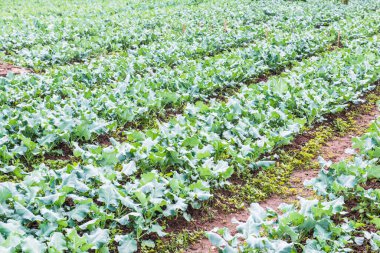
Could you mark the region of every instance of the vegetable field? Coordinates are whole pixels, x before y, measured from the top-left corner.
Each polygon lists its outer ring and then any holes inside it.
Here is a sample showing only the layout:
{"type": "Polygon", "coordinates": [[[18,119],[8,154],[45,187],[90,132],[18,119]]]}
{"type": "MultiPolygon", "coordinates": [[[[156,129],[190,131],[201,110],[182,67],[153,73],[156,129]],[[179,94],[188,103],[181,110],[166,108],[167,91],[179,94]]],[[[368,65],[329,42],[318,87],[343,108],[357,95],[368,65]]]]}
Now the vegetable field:
{"type": "Polygon", "coordinates": [[[305,182],[305,185],[313,189],[319,197],[315,199],[307,199],[301,198],[298,206],[287,204],[280,204],[281,214],[269,209],[265,210],[259,204],[255,203],[250,206],[251,215],[246,222],[238,222],[238,233],[232,237],[227,228],[215,229],[217,233],[213,232],[207,233],[210,240],[224,252],[295,252],[299,251],[310,252],[378,252],[380,248],[380,236],[376,231],[380,229],[379,208],[379,187],[380,169],[378,164],[379,148],[378,138],[380,133],[379,122],[379,117],[364,136],[354,139],[353,146],[360,151],[351,160],[333,164],[321,158],[320,163],[321,169],[317,177],[305,182]]]}
{"type": "MultiPolygon", "coordinates": [[[[186,239],[181,245],[170,247],[169,242],[179,240],[176,224],[192,224],[203,210],[215,209],[217,200],[225,198],[229,204],[236,199],[231,187],[277,168],[279,154],[299,136],[345,111],[367,102],[365,98],[376,90],[380,79],[380,0],[351,0],[346,4],[331,0],[286,1],[282,0],[151,0],[147,1],[127,0],[38,1],[3,0],[0,6],[0,252],[185,252],[195,240],[186,239]]],[[[200,231],[222,252],[346,252],[367,249],[376,253],[380,246],[380,224],[379,119],[366,134],[355,141],[358,150],[352,161],[344,161],[326,169],[327,160],[322,162],[323,169],[317,178],[309,182],[319,196],[313,200],[303,199],[298,206],[283,205],[281,214],[265,210],[257,203],[250,206],[251,216],[247,222],[239,225],[239,233],[233,235],[226,229],[217,229],[212,232],[200,231]],[[353,205],[369,210],[367,217],[342,214],[353,205]]],[[[246,199],[263,200],[272,194],[265,188],[257,187],[247,194],[246,199]]],[[[180,232],[190,238],[197,234],[195,228],[180,232]]],[[[239,209],[250,204],[242,203],[239,209]]],[[[340,123],[338,130],[346,127],[340,123]]]]}

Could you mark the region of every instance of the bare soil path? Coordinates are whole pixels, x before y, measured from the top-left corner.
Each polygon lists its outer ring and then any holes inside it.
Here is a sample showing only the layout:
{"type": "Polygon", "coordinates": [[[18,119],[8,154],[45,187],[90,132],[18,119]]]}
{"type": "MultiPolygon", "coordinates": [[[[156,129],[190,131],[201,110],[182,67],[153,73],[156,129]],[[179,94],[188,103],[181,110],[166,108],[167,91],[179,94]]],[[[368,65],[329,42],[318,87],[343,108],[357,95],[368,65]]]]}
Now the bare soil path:
{"type": "MultiPolygon", "coordinates": [[[[333,162],[337,162],[349,158],[350,154],[345,151],[351,148],[353,137],[363,134],[370,125],[373,120],[377,118],[380,114],[376,106],[374,106],[368,113],[358,116],[355,120],[355,131],[351,131],[342,136],[335,136],[324,145],[319,152],[319,156],[323,157],[326,160],[330,160],[333,162]]],[[[284,196],[274,195],[260,203],[263,207],[271,208],[276,210],[281,203],[291,203],[297,201],[299,195],[300,196],[306,198],[314,195],[313,191],[307,189],[303,186],[303,182],[317,176],[319,169],[306,170],[306,167],[305,170],[297,170],[292,173],[289,183],[291,191],[284,196]]],[[[248,210],[246,209],[238,213],[222,214],[216,216],[211,223],[198,224],[199,228],[208,231],[216,227],[228,227],[232,233],[236,233],[236,224],[232,223],[232,219],[234,218],[240,221],[246,221],[249,216],[248,210]]],[[[205,238],[190,247],[185,253],[214,253],[218,250],[205,238]]]]}
{"type": "Polygon", "coordinates": [[[0,63],[0,76],[7,76],[8,73],[21,74],[32,72],[30,70],[25,68],[19,67],[9,64],[1,62],[0,63]]]}

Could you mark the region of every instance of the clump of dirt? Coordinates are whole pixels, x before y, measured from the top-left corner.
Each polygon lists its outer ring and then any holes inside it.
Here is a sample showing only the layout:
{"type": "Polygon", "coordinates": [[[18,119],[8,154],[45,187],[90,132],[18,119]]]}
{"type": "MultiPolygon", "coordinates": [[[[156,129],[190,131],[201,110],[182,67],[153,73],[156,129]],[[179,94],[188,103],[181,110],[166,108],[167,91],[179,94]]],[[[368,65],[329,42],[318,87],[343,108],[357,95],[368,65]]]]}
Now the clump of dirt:
{"type": "Polygon", "coordinates": [[[6,76],[10,73],[17,74],[22,74],[29,73],[32,71],[30,70],[25,68],[19,67],[9,64],[0,62],[0,76],[6,76]]]}

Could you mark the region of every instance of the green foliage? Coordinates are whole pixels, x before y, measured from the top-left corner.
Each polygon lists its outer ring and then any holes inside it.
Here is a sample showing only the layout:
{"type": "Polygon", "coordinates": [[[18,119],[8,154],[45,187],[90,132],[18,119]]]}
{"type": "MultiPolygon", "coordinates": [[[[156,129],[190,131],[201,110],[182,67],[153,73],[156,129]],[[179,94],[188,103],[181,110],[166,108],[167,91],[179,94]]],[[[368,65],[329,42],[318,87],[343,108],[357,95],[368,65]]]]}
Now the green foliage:
{"type": "MultiPolygon", "coordinates": [[[[0,78],[0,168],[2,181],[0,185],[0,251],[51,252],[106,252],[110,250],[129,252],[157,246],[148,236],[164,237],[166,233],[161,221],[170,217],[181,216],[190,221],[189,209],[198,209],[212,197],[213,190],[226,187],[233,175],[263,169],[278,177],[287,169],[274,169],[272,160],[263,156],[279,147],[290,143],[295,135],[327,114],[342,111],[350,102],[361,103],[360,96],[374,88],[374,82],[380,77],[378,32],[379,28],[378,1],[360,1],[348,6],[338,6],[328,1],[276,4],[283,1],[196,1],[172,1],[132,2],[125,6],[125,1],[51,1],[43,8],[34,8],[39,1],[28,1],[22,4],[17,0],[1,10],[0,58],[33,67],[46,73],[0,78]],[[260,77],[281,71],[290,66],[294,68],[264,82],[245,85],[260,77]],[[110,133],[116,137],[122,132],[125,141],[113,137],[101,145],[95,138],[110,133]],[[323,53],[335,43],[339,31],[344,49],[323,53]],[[222,100],[208,99],[230,89],[235,93],[222,100]],[[167,119],[164,124],[151,115],[164,115],[167,119]],[[181,114],[169,118],[166,113],[177,113],[176,109],[181,108],[181,114]],[[136,129],[120,130],[127,124],[136,129]],[[66,160],[54,161],[54,155],[66,160]],[[60,66],[75,61],[79,64],[60,66]],[[76,158],[70,158],[71,150],[76,158]]],[[[266,192],[275,190],[269,181],[261,185],[266,192]]],[[[183,244],[193,241],[184,234],[183,244]]],[[[258,181],[267,180],[264,176],[258,175],[258,181]]],[[[294,222],[302,222],[295,214],[294,222]]],[[[377,170],[370,173],[375,179],[377,170]]],[[[376,216],[370,218],[377,225],[376,216]]]]}
{"type": "Polygon", "coordinates": [[[227,229],[216,229],[208,234],[209,240],[223,252],[351,252],[350,247],[368,247],[374,252],[380,251],[380,234],[367,229],[372,225],[379,226],[380,204],[380,175],[379,156],[376,152],[380,144],[380,117],[362,137],[354,139],[354,147],[360,149],[360,154],[356,155],[352,161],[344,161],[332,164],[320,158],[321,169],[318,177],[305,182],[305,185],[311,187],[321,198],[311,200],[301,199],[298,206],[284,204],[280,205],[281,214],[277,213],[270,209],[265,210],[257,204],[252,204],[250,208],[251,215],[246,222],[238,223],[238,234],[232,236],[227,229]]]}
{"type": "MultiPolygon", "coordinates": [[[[325,1],[302,4],[299,11],[295,11],[294,5],[300,4],[275,5],[281,15],[281,22],[276,18],[264,15],[262,9],[255,7],[262,4],[255,1],[249,1],[233,7],[247,12],[247,21],[239,20],[233,31],[214,33],[214,20],[201,28],[202,32],[192,31],[207,42],[205,48],[196,39],[188,41],[187,36],[176,37],[172,33],[168,33],[169,38],[161,42],[144,44],[129,53],[113,54],[93,59],[89,62],[60,67],[56,66],[41,75],[34,74],[4,78],[0,78],[0,92],[2,117],[0,123],[2,127],[1,136],[7,136],[0,143],[2,162],[8,164],[21,157],[30,161],[34,156],[52,152],[62,144],[71,145],[71,141],[84,142],[91,142],[97,137],[124,127],[127,122],[133,127],[145,126],[157,128],[156,117],[162,115],[167,119],[168,107],[179,108],[188,102],[193,103],[198,100],[205,100],[222,89],[241,87],[261,76],[276,73],[291,65],[299,65],[298,61],[326,50],[336,42],[337,26],[348,55],[353,41],[359,42],[368,36],[378,33],[380,21],[376,8],[378,1],[370,1],[366,4],[360,3],[360,9],[355,5],[344,7],[325,1]],[[247,36],[235,49],[227,50],[232,45],[226,41],[239,41],[240,36],[247,36]],[[198,54],[203,56],[205,51],[215,52],[219,50],[223,51],[205,58],[193,56],[198,54]],[[264,39],[268,25],[275,36],[264,39]],[[169,59],[177,59],[174,67],[167,64],[169,59]],[[330,24],[322,29],[317,25],[322,21],[330,24]],[[257,27],[251,25],[256,17],[260,17],[257,27]],[[245,21],[248,31],[238,29],[245,21]],[[304,17],[306,22],[299,22],[300,17],[304,17]],[[239,47],[244,43],[253,42],[243,47],[239,47]],[[173,44],[171,40],[178,41],[179,45],[173,44]],[[268,18],[273,24],[265,23],[268,18]],[[169,55],[159,58],[165,52],[169,55]],[[208,34],[211,38],[206,37],[204,33],[208,34]]],[[[288,80],[288,85],[272,82],[272,88],[277,91],[275,96],[282,96],[291,91],[287,86],[293,84],[288,80]]],[[[376,52],[365,54],[367,63],[375,66],[376,52]]],[[[319,72],[320,77],[328,81],[330,68],[322,68],[319,72]]],[[[311,122],[318,117],[319,112],[315,111],[306,118],[311,122]]],[[[222,2],[220,8],[213,11],[222,12],[228,2],[222,2]]],[[[273,9],[273,3],[267,2],[264,9],[273,9]]],[[[78,45],[72,50],[89,50],[78,45]]],[[[350,93],[340,96],[346,100],[350,97],[350,93]]],[[[225,15],[234,15],[231,9],[225,15]]],[[[292,109],[297,110],[296,104],[291,104],[292,109]]],[[[92,42],[86,46],[95,47],[92,42]]],[[[189,12],[191,16],[199,12],[189,12]]],[[[85,27],[78,28],[87,30],[87,22],[85,27]]],[[[356,62],[364,59],[351,59],[356,62]]],[[[202,8],[201,4],[193,8],[202,8]]],[[[347,71],[341,74],[349,76],[347,71]]],[[[339,75],[339,68],[334,71],[339,75]]],[[[161,28],[170,29],[168,25],[161,28]]]]}
{"type": "MultiPolygon", "coordinates": [[[[155,129],[126,132],[130,139],[123,144],[111,139],[112,145],[105,147],[94,145],[77,145],[74,154],[81,157],[83,164],[67,165],[61,169],[52,170],[44,165],[35,168],[19,183],[8,183],[0,184],[4,192],[11,191],[12,196],[2,203],[9,219],[6,224],[14,220],[26,235],[33,235],[43,242],[48,241],[50,232],[64,231],[67,247],[74,245],[84,252],[87,248],[100,249],[110,243],[92,245],[91,239],[92,233],[99,233],[105,238],[109,237],[108,228],[121,226],[128,229],[128,233],[123,232],[123,236],[113,235],[121,248],[132,247],[147,234],[155,233],[161,236],[166,235],[156,220],[181,214],[187,219],[191,218],[186,212],[189,206],[200,208],[202,202],[211,198],[211,189],[225,186],[233,171],[255,170],[260,166],[270,166],[265,170],[272,170],[271,163],[266,159],[260,162],[259,155],[270,151],[277,146],[287,144],[296,133],[304,126],[309,115],[319,119],[325,113],[337,111],[341,105],[358,97],[362,90],[372,89],[370,75],[375,74],[368,67],[366,54],[372,54],[372,42],[367,44],[354,42],[352,49],[339,51],[327,54],[317,60],[304,61],[302,65],[282,77],[275,77],[267,82],[243,90],[225,102],[214,102],[207,104],[189,105],[183,115],[155,129]],[[272,87],[279,82],[287,84],[287,92],[294,98],[284,101],[281,96],[272,87]],[[328,81],[336,83],[333,87],[322,82],[318,70],[327,63],[330,67],[328,81]],[[339,66],[345,66],[346,72],[358,71],[354,79],[349,83],[337,84],[348,77],[335,71],[339,66]],[[39,231],[44,231],[48,227],[52,229],[46,236],[38,236],[29,226],[38,222],[39,231]],[[323,100],[305,100],[304,91],[323,96],[323,100]],[[308,111],[306,101],[314,106],[314,110],[308,111]],[[197,135],[197,142],[189,142],[189,138],[197,135]],[[303,109],[303,118],[294,117],[303,109]],[[303,85],[290,85],[298,79],[303,85]],[[348,84],[358,88],[350,93],[351,88],[348,84]],[[30,190],[36,193],[32,195],[27,194],[30,190]],[[305,105],[293,108],[294,104],[305,105]]],[[[144,246],[151,246],[151,242],[144,242],[144,246]]],[[[267,187],[274,187],[268,182],[267,187]]]]}

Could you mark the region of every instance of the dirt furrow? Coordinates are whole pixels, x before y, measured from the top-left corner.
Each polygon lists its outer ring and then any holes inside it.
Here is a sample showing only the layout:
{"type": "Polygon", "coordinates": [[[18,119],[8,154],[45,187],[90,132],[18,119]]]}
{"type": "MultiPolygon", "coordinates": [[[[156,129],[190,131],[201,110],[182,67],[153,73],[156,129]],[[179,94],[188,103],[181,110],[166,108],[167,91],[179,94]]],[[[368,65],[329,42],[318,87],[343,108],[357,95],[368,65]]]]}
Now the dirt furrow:
{"type": "MultiPolygon", "coordinates": [[[[375,105],[371,105],[372,107],[369,111],[356,117],[354,120],[355,129],[346,133],[342,136],[337,135],[328,140],[317,154],[326,160],[330,160],[333,162],[337,162],[345,159],[349,159],[350,155],[347,150],[351,148],[353,137],[363,134],[370,125],[373,120],[380,116],[380,112],[375,105]]],[[[276,211],[280,203],[291,203],[297,201],[298,196],[305,198],[311,197],[314,195],[313,191],[306,189],[303,185],[303,181],[316,177],[319,171],[318,167],[311,169],[306,168],[294,171],[291,175],[289,181],[289,191],[282,195],[273,195],[260,203],[263,207],[275,209],[276,211]]],[[[216,215],[210,223],[201,225],[200,230],[208,231],[216,227],[228,227],[232,233],[236,233],[236,225],[232,221],[234,218],[240,221],[246,221],[249,216],[249,211],[245,209],[239,212],[233,213],[216,215]]],[[[200,253],[217,252],[216,248],[212,246],[210,242],[205,237],[197,243],[190,246],[185,253],[200,253]]],[[[316,158],[313,159],[316,163],[316,158]]]]}
{"type": "Polygon", "coordinates": [[[30,70],[25,68],[19,67],[9,64],[1,62],[0,63],[0,76],[6,77],[9,73],[18,74],[22,74],[31,72],[30,70]]]}

